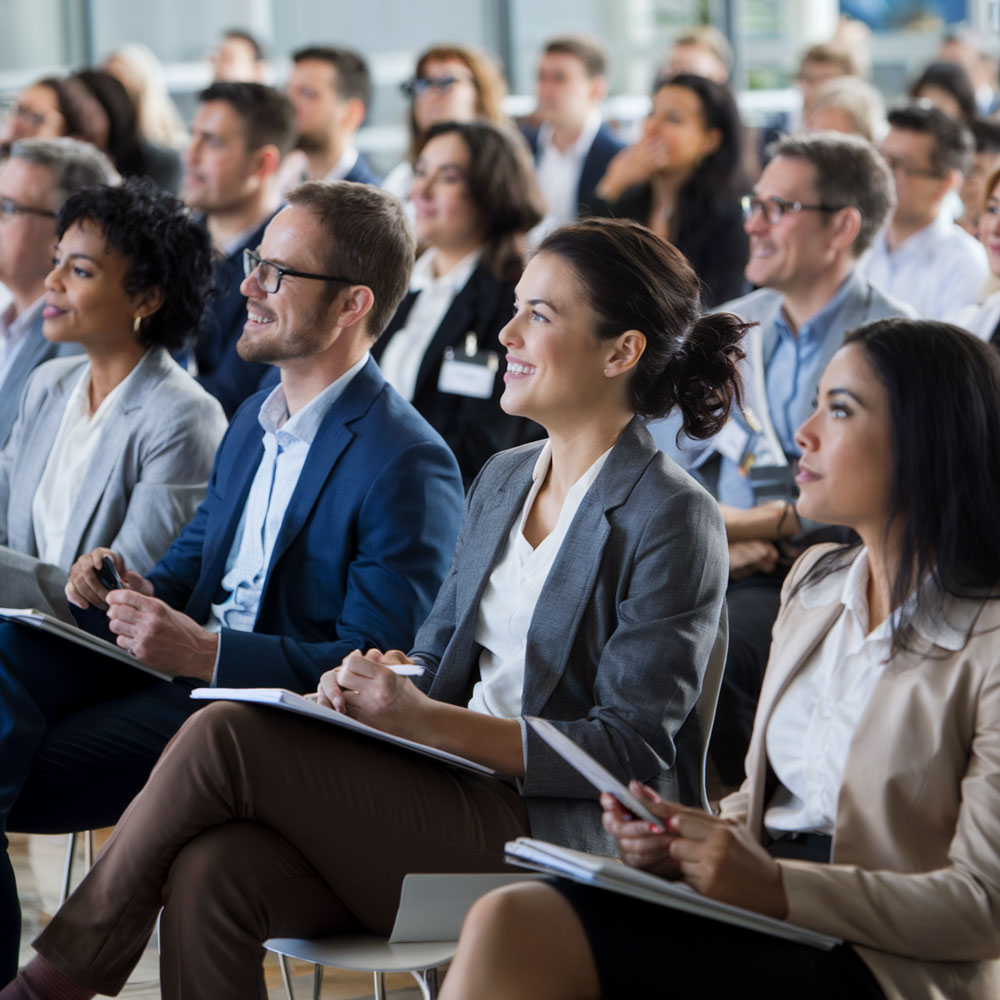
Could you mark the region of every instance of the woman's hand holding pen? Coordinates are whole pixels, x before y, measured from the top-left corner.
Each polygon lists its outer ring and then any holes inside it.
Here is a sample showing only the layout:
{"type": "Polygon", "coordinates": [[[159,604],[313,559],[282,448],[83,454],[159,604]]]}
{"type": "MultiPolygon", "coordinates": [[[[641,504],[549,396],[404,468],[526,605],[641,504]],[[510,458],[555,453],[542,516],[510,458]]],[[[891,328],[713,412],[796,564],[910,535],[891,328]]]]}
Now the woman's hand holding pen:
{"type": "Polygon", "coordinates": [[[396,649],[382,653],[374,648],[362,654],[360,650],[350,653],[339,666],[321,675],[317,695],[318,703],[349,715],[353,718],[395,735],[428,743],[429,727],[424,723],[433,704],[410,680],[408,675],[421,672],[419,666],[396,649]]]}
{"type": "Polygon", "coordinates": [[[645,802],[653,814],[663,818],[663,828],[655,831],[648,822],[634,819],[611,795],[602,796],[604,826],[616,838],[622,858],[627,864],[670,878],[680,878],[705,896],[781,919],[787,915],[788,905],[783,886],[781,869],[745,826],[712,816],[699,810],[661,801],[652,790],[634,781],[629,789],[645,802]]]}

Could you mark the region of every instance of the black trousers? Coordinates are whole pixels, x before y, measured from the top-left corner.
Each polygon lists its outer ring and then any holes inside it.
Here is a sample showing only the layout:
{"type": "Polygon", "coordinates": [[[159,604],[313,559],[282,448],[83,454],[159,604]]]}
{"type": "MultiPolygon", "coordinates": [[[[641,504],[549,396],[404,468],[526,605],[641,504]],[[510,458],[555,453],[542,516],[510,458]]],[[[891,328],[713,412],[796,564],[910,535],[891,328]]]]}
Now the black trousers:
{"type": "Polygon", "coordinates": [[[559,879],[552,883],[569,902],[583,926],[595,959],[604,1000],[623,1000],[641,997],[691,996],[703,1000],[709,998],[766,997],[770,1000],[844,1000],[885,1000],[884,994],[870,970],[851,947],[843,944],[828,951],[623,896],[613,892],[559,879]]]}
{"type": "MultiPolygon", "coordinates": [[[[112,825],[143,785],[166,744],[182,723],[204,703],[190,701],[191,681],[166,682],[29,626],[0,622],[0,819],[4,849],[6,830],[34,833],[60,833],[112,825]]],[[[0,861],[0,985],[15,975],[20,935],[20,913],[14,877],[5,850],[0,861]]]]}

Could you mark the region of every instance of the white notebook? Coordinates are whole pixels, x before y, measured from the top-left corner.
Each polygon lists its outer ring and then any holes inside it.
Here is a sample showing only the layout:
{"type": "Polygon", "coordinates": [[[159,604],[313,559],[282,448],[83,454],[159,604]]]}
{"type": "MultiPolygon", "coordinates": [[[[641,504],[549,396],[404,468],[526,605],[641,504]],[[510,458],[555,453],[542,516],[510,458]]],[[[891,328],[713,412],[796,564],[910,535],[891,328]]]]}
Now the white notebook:
{"type": "Polygon", "coordinates": [[[320,705],[306,697],[282,688],[196,688],[191,693],[191,698],[207,700],[231,700],[265,705],[317,719],[405,748],[420,754],[483,774],[492,775],[497,773],[488,767],[449,752],[384,732],[346,715],[320,705]]]}
{"type": "Polygon", "coordinates": [[[629,867],[615,859],[578,851],[535,839],[522,837],[504,845],[507,861],[529,869],[566,877],[574,881],[614,891],[621,894],[726,923],[827,950],[841,943],[839,939],[704,896],[683,882],[666,880],[650,873],[629,867]]]}

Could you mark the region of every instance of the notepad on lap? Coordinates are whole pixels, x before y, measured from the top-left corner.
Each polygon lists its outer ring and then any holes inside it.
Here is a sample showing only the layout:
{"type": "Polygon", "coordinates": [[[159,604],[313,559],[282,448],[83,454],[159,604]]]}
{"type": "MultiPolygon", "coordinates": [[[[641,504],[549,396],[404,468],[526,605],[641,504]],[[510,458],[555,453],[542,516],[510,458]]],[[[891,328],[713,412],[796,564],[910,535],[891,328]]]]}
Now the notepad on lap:
{"type": "Polygon", "coordinates": [[[109,657],[136,669],[143,671],[163,680],[173,681],[174,677],[145,664],[117,645],[46,613],[30,608],[0,608],[0,619],[19,623],[58,636],[101,655],[109,657]]]}
{"type": "Polygon", "coordinates": [[[685,883],[668,881],[647,872],[632,868],[615,859],[578,851],[535,839],[522,837],[505,844],[505,857],[510,863],[552,875],[559,875],[580,883],[599,887],[638,899],[822,949],[829,950],[842,942],[836,938],[746,909],[717,901],[702,895],[685,883]]]}
{"type": "Polygon", "coordinates": [[[196,688],[191,693],[192,698],[204,700],[228,700],[260,704],[303,715],[335,725],[399,746],[429,757],[482,774],[495,775],[495,771],[483,765],[443,750],[384,732],[342,713],[337,712],[289,690],[278,688],[196,688]]]}

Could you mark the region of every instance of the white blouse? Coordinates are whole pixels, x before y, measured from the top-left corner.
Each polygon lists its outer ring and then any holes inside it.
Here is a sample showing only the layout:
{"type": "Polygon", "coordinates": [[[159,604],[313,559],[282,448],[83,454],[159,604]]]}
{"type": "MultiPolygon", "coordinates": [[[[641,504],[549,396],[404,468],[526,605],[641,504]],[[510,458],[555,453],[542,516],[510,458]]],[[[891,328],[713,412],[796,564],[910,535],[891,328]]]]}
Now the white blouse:
{"type": "Polygon", "coordinates": [[[411,401],[415,392],[417,378],[421,364],[432,340],[454,300],[464,288],[479,262],[481,251],[477,250],[466,257],[446,274],[435,277],[433,267],[436,252],[432,247],[418,259],[414,267],[409,290],[418,293],[412,305],[404,326],[395,332],[388,341],[379,362],[383,376],[404,399],[411,401]]]}
{"type": "Polygon", "coordinates": [[[567,493],[554,530],[534,549],[522,534],[526,520],[551,465],[551,445],[546,441],[535,464],[532,475],[533,482],[519,517],[515,520],[499,559],[488,580],[479,605],[475,640],[482,648],[480,659],[480,680],[474,685],[468,709],[502,718],[520,718],[521,712],[527,635],[539,596],[567,532],[584,497],[602,469],[611,449],[602,454],[573,485],[567,493]]]}
{"type": "Polygon", "coordinates": [[[108,394],[92,415],[90,404],[90,365],[86,365],[69,396],[57,434],[32,501],[32,517],[37,552],[40,561],[59,565],[63,543],[71,515],[103,430],[127,384],[139,366],[138,362],[130,373],[108,394]]]}
{"type": "MultiPolygon", "coordinates": [[[[780,784],[764,813],[764,825],[773,837],[785,832],[817,832],[832,836],[835,831],[837,802],[851,741],[891,653],[891,617],[869,632],[868,584],[869,572],[867,550],[862,547],[849,569],[839,594],[845,610],[807,662],[793,678],[775,706],[766,733],[767,755],[780,784]]],[[[810,602],[825,603],[836,596],[825,593],[824,583],[836,587],[836,581],[821,581],[811,587],[810,602]]]]}

